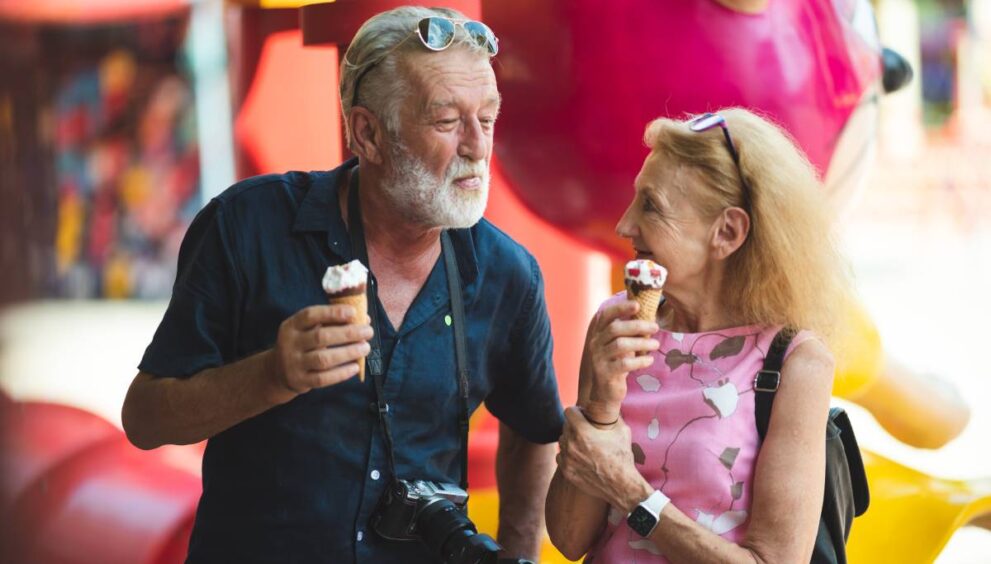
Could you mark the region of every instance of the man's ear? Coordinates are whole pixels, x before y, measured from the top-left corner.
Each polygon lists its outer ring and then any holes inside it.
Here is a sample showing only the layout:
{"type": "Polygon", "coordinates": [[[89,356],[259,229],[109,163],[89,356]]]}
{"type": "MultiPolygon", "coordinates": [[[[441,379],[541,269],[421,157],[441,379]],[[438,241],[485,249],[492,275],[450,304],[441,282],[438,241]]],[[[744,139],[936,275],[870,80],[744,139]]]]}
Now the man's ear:
{"type": "Polygon", "coordinates": [[[349,116],[349,126],[351,133],[352,151],[367,162],[378,165],[383,164],[386,134],[383,124],[376,115],[363,106],[353,106],[349,116]]]}
{"type": "Polygon", "coordinates": [[[711,246],[714,258],[722,260],[727,258],[743,245],[749,235],[750,227],[750,218],[744,210],[738,207],[730,207],[723,210],[713,223],[711,246]]]}

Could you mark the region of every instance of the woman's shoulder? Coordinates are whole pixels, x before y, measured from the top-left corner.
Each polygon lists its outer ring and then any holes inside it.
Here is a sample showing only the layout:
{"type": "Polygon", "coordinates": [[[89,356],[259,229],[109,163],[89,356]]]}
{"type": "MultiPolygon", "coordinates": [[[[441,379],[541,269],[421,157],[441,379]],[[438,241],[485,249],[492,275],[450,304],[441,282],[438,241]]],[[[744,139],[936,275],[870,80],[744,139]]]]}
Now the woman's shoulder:
{"type": "Polygon", "coordinates": [[[793,339],[784,357],[783,371],[793,378],[813,378],[819,380],[827,380],[831,384],[835,367],[835,361],[833,353],[823,341],[814,333],[810,331],[800,331],[793,339]]]}

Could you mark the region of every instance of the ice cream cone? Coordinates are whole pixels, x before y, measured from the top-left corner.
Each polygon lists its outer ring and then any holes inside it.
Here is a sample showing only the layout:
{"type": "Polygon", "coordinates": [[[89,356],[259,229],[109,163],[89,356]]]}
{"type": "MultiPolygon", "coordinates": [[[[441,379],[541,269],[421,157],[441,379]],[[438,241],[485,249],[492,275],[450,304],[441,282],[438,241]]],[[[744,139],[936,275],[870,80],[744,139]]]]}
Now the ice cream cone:
{"type": "Polygon", "coordinates": [[[634,318],[638,320],[652,321],[656,321],[657,312],[663,293],[662,289],[658,288],[642,288],[637,291],[631,287],[637,285],[627,281],[627,294],[629,298],[637,302],[640,307],[634,318]]]}
{"type": "MultiPolygon", "coordinates": [[[[348,324],[368,323],[369,321],[367,302],[367,295],[363,284],[359,293],[349,295],[329,296],[329,303],[332,305],[351,305],[356,310],[356,315],[347,321],[348,324]]],[[[363,382],[365,374],[365,356],[358,359],[359,370],[358,375],[360,381],[363,382]]]]}
{"type": "MultiPolygon", "coordinates": [[[[625,284],[627,291],[627,298],[636,301],[640,306],[634,318],[638,320],[655,321],[663,292],[663,286],[666,280],[667,272],[664,268],[650,260],[638,259],[627,263],[625,269],[625,284]]],[[[647,354],[642,352],[637,355],[647,354]]]]}
{"type": "MultiPolygon", "coordinates": [[[[323,277],[322,284],[331,305],[343,304],[353,306],[355,310],[355,316],[347,321],[348,324],[369,323],[366,287],[368,271],[360,261],[354,260],[349,263],[329,267],[323,277]]],[[[365,358],[363,357],[358,360],[359,369],[358,376],[360,381],[364,382],[365,368],[365,358]]]]}

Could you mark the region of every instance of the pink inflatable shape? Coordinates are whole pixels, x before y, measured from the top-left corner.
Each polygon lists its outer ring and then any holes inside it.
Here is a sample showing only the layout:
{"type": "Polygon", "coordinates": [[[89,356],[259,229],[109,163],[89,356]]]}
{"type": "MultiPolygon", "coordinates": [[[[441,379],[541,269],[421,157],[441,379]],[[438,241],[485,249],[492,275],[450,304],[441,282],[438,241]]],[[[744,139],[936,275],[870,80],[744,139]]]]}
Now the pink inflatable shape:
{"type": "Polygon", "coordinates": [[[600,247],[625,257],[630,249],[612,234],[613,228],[632,195],[632,183],[647,152],[641,140],[647,122],[659,116],[680,117],[727,106],[744,106],[768,115],[789,130],[820,172],[825,174],[846,121],[880,75],[880,55],[872,14],[866,2],[853,0],[814,0],[771,2],[761,14],[747,15],[728,9],[713,0],[631,0],[606,4],[591,0],[483,0],[483,16],[500,37],[501,49],[495,65],[504,99],[495,149],[514,188],[525,204],[551,223],[600,247]]]}

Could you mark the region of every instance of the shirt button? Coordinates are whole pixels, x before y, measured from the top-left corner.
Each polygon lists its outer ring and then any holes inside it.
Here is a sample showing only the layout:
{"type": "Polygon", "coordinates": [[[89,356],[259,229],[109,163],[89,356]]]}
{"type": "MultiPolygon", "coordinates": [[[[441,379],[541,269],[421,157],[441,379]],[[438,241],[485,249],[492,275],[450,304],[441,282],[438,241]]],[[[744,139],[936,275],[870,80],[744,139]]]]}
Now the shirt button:
{"type": "Polygon", "coordinates": [[[358,542],[361,542],[363,539],[363,531],[358,531],[356,537],[358,542]]]}
{"type": "Polygon", "coordinates": [[[380,473],[378,470],[375,470],[371,471],[370,476],[372,480],[378,480],[380,477],[380,473]]]}

